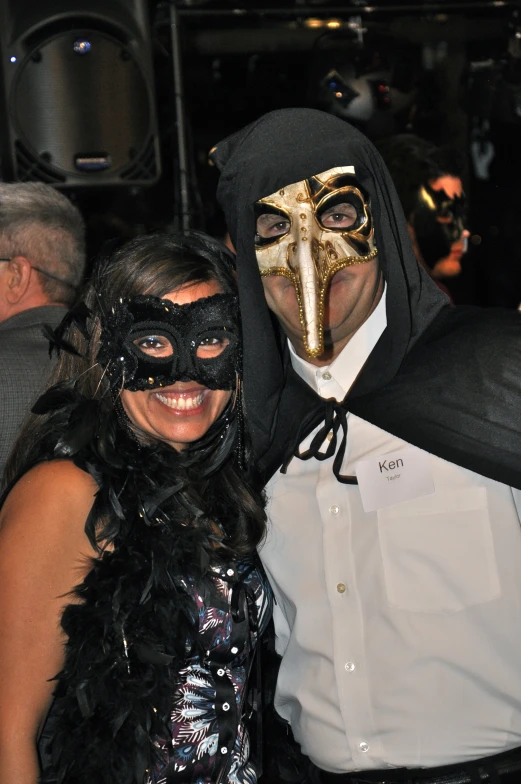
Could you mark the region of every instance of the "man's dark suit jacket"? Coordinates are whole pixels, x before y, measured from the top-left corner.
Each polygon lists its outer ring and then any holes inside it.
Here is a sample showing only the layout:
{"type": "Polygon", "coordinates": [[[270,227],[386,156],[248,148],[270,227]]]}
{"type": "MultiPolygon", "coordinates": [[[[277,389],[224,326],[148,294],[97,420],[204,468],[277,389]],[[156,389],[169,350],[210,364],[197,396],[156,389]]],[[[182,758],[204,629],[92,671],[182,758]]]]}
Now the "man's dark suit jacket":
{"type": "Polygon", "coordinates": [[[52,367],[52,363],[49,357],[49,343],[42,333],[43,324],[50,324],[53,328],[57,326],[67,311],[66,307],[59,305],[50,305],[26,310],[0,323],[0,478],[2,477],[9,452],[17,436],[21,423],[42,390],[52,367]]]}

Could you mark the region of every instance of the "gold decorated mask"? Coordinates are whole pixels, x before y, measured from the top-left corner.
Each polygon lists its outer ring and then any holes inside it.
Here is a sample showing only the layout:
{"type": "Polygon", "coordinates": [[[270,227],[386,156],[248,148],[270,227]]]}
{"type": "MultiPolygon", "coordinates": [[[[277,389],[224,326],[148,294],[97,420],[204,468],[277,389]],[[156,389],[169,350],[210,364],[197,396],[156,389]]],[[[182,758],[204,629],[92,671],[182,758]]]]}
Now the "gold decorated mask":
{"type": "Polygon", "coordinates": [[[348,266],[365,263],[376,257],[373,222],[368,199],[355,176],[354,166],[334,168],[305,180],[288,186],[256,202],[256,232],[255,243],[257,260],[262,276],[283,275],[292,281],[297,295],[305,349],[310,357],[320,356],[324,352],[323,317],[325,296],[331,279],[336,272],[348,266]]]}

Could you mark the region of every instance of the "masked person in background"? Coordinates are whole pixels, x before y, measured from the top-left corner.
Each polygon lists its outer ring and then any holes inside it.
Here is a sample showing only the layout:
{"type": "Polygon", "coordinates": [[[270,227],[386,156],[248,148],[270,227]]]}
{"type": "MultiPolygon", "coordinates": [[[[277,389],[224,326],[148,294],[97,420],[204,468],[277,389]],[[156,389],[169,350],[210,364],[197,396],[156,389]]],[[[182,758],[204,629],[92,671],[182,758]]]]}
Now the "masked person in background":
{"type": "Polygon", "coordinates": [[[414,250],[419,263],[425,268],[445,293],[450,294],[443,281],[458,276],[461,272],[461,261],[466,251],[469,233],[466,227],[466,201],[461,178],[462,165],[456,150],[444,147],[440,148],[412,134],[400,134],[378,142],[376,146],[382,156],[392,178],[405,213],[414,250]]]}
{"type": "Polygon", "coordinates": [[[311,761],[310,779],[326,783],[392,782],[461,784],[482,781],[515,783],[521,774],[521,535],[521,317],[517,312],[454,308],[416,260],[403,212],[390,176],[372,143],[345,122],[316,110],[290,109],[271,113],[217,145],[211,155],[221,172],[218,194],[236,250],[244,346],[245,402],[260,474],[267,483],[269,525],[261,556],[274,587],[276,644],[281,660],[274,705],[311,761]]]}

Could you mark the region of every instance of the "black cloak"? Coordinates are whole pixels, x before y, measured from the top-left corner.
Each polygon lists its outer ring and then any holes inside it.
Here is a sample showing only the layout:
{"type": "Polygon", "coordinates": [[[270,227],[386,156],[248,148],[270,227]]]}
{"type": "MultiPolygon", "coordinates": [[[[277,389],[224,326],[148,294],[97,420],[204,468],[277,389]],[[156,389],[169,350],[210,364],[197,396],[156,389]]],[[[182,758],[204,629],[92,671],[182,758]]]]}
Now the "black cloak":
{"type": "Polygon", "coordinates": [[[342,120],[312,109],[288,109],[271,112],[217,145],[210,155],[221,172],[218,194],[237,253],[238,282],[243,323],[245,411],[260,472],[266,481],[296,449],[305,436],[324,420],[337,431],[347,410],[401,439],[446,460],[521,490],[521,315],[515,311],[450,306],[447,298],[417,263],[409,238],[407,225],[395,188],[378,152],[366,137],[342,120]],[[285,340],[271,319],[265,300],[254,248],[254,202],[283,187],[341,165],[354,165],[357,178],[370,194],[379,262],[387,285],[387,327],[341,405],[323,400],[293,371],[285,340]]]}

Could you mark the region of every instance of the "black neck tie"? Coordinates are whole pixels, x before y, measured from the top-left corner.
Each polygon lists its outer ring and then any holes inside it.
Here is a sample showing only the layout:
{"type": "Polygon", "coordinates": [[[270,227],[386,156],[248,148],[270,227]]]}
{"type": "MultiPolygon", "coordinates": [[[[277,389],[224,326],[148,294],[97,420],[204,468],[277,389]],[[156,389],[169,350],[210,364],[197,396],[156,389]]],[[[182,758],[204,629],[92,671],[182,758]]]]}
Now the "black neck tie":
{"type": "Polygon", "coordinates": [[[358,484],[356,476],[345,476],[340,473],[346,449],[346,443],[348,427],[347,422],[347,412],[342,404],[333,399],[327,399],[321,405],[306,418],[299,428],[297,435],[287,451],[281,469],[281,473],[285,473],[290,462],[294,457],[304,460],[315,458],[321,461],[332,457],[336,453],[333,465],[333,473],[338,481],[345,484],[358,484]],[[322,420],[323,425],[314,436],[308,449],[303,452],[300,451],[300,443],[306,435],[313,431],[322,420]],[[326,450],[321,453],[320,448],[331,433],[332,435],[326,450]],[[338,430],[342,428],[342,436],[337,452],[338,438],[338,430]]]}

